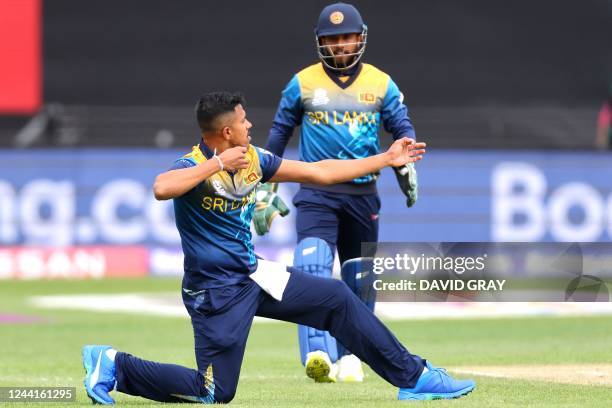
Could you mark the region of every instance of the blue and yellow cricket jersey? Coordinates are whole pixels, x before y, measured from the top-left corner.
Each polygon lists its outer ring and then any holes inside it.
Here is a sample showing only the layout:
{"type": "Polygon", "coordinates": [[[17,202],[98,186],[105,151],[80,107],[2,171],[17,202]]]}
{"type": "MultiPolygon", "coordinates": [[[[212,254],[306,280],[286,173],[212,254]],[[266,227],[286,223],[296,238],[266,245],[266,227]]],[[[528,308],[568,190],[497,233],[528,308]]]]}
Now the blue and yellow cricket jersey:
{"type": "MultiPolygon", "coordinates": [[[[184,257],[184,266],[185,272],[184,285],[193,289],[204,289],[231,285],[243,280],[256,269],[257,263],[253,247],[250,227],[255,205],[256,187],[272,177],[280,165],[282,159],[265,150],[250,145],[247,152],[248,168],[232,173],[221,171],[216,173],[182,196],[174,199],[174,208],[177,228],[180,234],[184,257]]],[[[212,158],[213,152],[203,143],[193,147],[192,152],[177,160],[171,169],[192,167],[212,158]]]]}
{"type": "MultiPolygon", "coordinates": [[[[290,135],[294,127],[301,125],[299,152],[301,161],[313,162],[325,159],[356,159],[378,154],[380,150],[378,134],[381,124],[396,139],[405,136],[414,137],[414,130],[409,118],[402,94],[389,75],[369,64],[361,64],[355,73],[344,82],[324,68],[320,62],[304,69],[294,76],[284,90],[274,121],[267,147],[270,151],[281,156],[288,139],[283,133],[290,135]]],[[[371,183],[375,176],[371,174],[352,180],[356,184],[371,183]]]]}

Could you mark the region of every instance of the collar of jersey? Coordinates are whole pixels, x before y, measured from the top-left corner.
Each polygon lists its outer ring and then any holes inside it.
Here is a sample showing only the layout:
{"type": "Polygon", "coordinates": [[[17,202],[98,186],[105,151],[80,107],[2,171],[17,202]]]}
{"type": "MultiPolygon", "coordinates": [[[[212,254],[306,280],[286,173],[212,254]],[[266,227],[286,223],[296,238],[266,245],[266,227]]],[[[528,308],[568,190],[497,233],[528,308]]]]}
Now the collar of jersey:
{"type": "Polygon", "coordinates": [[[198,146],[200,150],[206,158],[207,160],[211,159],[214,155],[214,152],[202,141],[201,140],[198,146]]]}
{"type": "Polygon", "coordinates": [[[347,71],[336,71],[329,68],[323,64],[321,64],[325,72],[329,78],[341,88],[344,89],[348,88],[358,77],[362,69],[363,64],[360,62],[357,66],[347,71]],[[345,76],[349,76],[349,78],[344,82],[339,78],[345,76]]]}
{"type": "MultiPolygon", "coordinates": [[[[203,155],[205,156],[207,160],[209,160],[214,156],[214,152],[202,141],[201,140],[198,146],[203,155]]],[[[238,172],[235,171],[225,170],[227,173],[233,176],[233,175],[238,172]]]]}

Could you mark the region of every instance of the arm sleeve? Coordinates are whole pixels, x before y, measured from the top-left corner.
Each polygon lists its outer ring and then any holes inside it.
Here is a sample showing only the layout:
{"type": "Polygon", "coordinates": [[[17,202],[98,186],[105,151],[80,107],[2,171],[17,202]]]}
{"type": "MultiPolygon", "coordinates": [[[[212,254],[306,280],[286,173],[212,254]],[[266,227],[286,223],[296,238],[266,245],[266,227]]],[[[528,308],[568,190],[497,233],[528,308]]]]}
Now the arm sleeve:
{"type": "Polygon", "coordinates": [[[266,183],[277,171],[282,161],[282,158],[266,150],[261,148],[256,148],[259,155],[262,176],[261,183],[266,183]]]}
{"type": "Polygon", "coordinates": [[[174,163],[168,170],[173,170],[186,168],[195,166],[194,162],[188,159],[183,157],[184,158],[177,159],[174,163]]]}
{"type": "Polygon", "coordinates": [[[291,80],[283,91],[282,96],[269,133],[269,137],[265,148],[278,156],[282,156],[295,127],[301,124],[303,113],[303,107],[301,101],[300,85],[296,74],[291,80]]]}
{"type": "Polygon", "coordinates": [[[395,140],[405,136],[415,138],[415,132],[408,114],[408,109],[403,102],[403,95],[393,80],[390,77],[388,87],[383,101],[382,112],[382,118],[384,129],[391,134],[395,140]]]}

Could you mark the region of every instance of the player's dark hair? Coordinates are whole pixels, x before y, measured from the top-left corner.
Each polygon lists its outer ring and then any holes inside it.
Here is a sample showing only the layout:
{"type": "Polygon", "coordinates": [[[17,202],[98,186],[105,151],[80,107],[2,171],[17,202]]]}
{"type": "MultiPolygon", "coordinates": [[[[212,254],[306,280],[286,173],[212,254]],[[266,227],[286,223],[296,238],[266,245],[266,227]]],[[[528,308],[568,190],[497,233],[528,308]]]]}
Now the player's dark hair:
{"type": "Polygon", "coordinates": [[[195,110],[198,124],[202,132],[211,132],[217,130],[215,127],[215,120],[224,113],[233,112],[237,104],[245,105],[245,100],[243,94],[236,92],[232,92],[220,91],[218,92],[211,92],[202,95],[197,102],[195,110]]]}

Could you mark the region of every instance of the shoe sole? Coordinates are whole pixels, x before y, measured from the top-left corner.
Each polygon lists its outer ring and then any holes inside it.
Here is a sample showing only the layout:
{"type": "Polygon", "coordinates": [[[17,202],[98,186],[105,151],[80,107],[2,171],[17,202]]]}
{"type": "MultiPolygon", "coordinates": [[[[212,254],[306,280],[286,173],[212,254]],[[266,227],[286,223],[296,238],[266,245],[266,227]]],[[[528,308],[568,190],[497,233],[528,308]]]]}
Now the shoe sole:
{"type": "Polygon", "coordinates": [[[90,377],[93,370],[93,363],[91,350],[94,348],[91,346],[84,346],[82,350],[82,360],[85,371],[84,385],[87,395],[91,400],[92,404],[96,404],[107,405],[104,401],[100,401],[93,391],[89,389],[88,385],[88,381],[90,377]]]}
{"type": "Polygon", "coordinates": [[[306,366],[306,375],[317,383],[334,383],[337,381],[335,379],[329,376],[331,368],[327,362],[323,358],[316,356],[314,356],[307,361],[306,366]]]}
{"type": "Polygon", "coordinates": [[[475,385],[452,393],[415,393],[401,392],[398,396],[398,400],[428,400],[451,399],[456,399],[469,394],[475,389],[475,385]]]}

